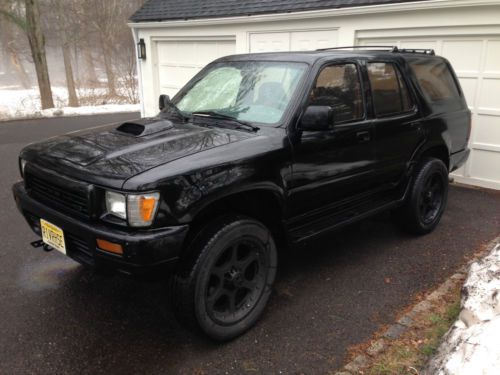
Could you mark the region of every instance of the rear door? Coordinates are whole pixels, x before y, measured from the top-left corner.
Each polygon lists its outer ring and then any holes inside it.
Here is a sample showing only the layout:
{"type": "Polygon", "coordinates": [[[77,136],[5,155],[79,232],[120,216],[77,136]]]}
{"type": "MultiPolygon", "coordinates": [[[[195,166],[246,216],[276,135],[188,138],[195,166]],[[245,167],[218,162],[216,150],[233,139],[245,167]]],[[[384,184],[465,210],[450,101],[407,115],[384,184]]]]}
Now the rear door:
{"type": "Polygon", "coordinates": [[[375,143],[377,164],[376,171],[377,178],[382,184],[395,185],[401,181],[404,177],[413,154],[424,138],[422,127],[413,91],[402,73],[401,67],[393,61],[367,61],[366,68],[370,86],[373,122],[375,131],[375,143]]]}

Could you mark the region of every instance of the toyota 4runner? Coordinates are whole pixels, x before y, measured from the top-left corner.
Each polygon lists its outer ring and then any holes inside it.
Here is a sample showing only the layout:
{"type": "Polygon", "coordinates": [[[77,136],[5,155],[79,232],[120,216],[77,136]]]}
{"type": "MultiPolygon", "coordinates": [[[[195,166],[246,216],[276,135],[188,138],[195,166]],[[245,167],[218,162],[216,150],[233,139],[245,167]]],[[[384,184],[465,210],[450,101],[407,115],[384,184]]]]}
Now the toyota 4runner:
{"type": "Polygon", "coordinates": [[[171,100],[165,95],[160,96],[160,113],[155,117],[104,126],[61,136],[27,146],[20,154],[19,165],[23,180],[12,187],[17,206],[34,232],[43,239],[32,244],[49,251],[55,249],[83,264],[133,274],[158,272],[171,277],[170,290],[172,305],[180,319],[217,340],[227,340],[242,334],[260,318],[268,301],[278,265],[277,247],[286,248],[379,212],[392,209],[397,222],[413,233],[424,234],[436,228],[447,203],[448,175],[467,160],[471,115],[458,81],[448,61],[429,50],[402,50],[395,47],[363,49],[351,47],[315,51],[238,55],[221,58],[205,67],[171,100]]]}

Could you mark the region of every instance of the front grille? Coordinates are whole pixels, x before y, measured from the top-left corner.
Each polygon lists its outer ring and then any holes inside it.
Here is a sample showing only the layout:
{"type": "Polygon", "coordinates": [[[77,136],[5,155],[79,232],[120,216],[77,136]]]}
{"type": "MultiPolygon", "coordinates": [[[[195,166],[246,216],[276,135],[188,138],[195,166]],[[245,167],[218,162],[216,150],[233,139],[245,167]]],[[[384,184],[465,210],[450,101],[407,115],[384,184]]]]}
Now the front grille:
{"type": "Polygon", "coordinates": [[[90,216],[89,201],[89,196],[87,192],[61,186],[32,174],[26,174],[26,185],[33,197],[34,198],[50,206],[56,206],[88,217],[90,216]]]}

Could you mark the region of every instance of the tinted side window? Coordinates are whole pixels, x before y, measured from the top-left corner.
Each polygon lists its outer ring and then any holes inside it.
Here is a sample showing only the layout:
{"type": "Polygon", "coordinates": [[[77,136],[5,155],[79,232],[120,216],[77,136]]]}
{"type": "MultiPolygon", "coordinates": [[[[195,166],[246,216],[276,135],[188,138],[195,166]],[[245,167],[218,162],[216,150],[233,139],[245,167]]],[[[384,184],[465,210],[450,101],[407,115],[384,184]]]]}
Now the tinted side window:
{"type": "Polygon", "coordinates": [[[334,111],[335,123],[358,120],[364,117],[364,110],[359,77],[357,68],[355,64],[344,64],[342,65],[335,65],[326,67],[322,70],[317,79],[316,84],[310,94],[310,105],[323,105],[332,107],[334,111]]]}
{"type": "Polygon", "coordinates": [[[368,63],[367,65],[370,82],[375,113],[378,116],[384,116],[407,112],[412,109],[413,105],[409,93],[408,89],[398,69],[391,63],[384,63],[368,63]]]}
{"type": "Polygon", "coordinates": [[[460,97],[459,91],[447,64],[442,61],[427,60],[419,60],[411,62],[410,66],[414,73],[427,99],[433,102],[460,97]]]}

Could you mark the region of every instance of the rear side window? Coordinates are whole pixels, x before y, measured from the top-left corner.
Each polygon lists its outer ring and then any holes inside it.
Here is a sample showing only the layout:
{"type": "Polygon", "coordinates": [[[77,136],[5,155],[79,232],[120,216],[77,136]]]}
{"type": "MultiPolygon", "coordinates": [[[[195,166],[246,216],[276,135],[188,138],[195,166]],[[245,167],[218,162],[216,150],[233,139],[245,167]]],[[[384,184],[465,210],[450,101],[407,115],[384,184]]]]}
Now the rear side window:
{"type": "Polygon", "coordinates": [[[428,100],[432,102],[436,102],[449,99],[459,98],[460,94],[456,83],[450,71],[448,66],[444,61],[434,60],[418,60],[416,61],[410,62],[410,66],[414,73],[418,81],[420,86],[428,100]]]}
{"type": "Polygon", "coordinates": [[[364,117],[364,109],[360,81],[356,64],[348,64],[334,65],[325,67],[320,73],[317,79],[316,84],[310,94],[310,105],[320,105],[329,106],[333,108],[336,123],[343,122],[349,122],[358,120],[364,117]]]}
{"type": "Polygon", "coordinates": [[[408,112],[414,107],[407,87],[398,69],[392,63],[378,62],[367,64],[368,73],[371,86],[374,110],[377,117],[393,115],[408,112]]]}

